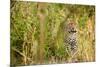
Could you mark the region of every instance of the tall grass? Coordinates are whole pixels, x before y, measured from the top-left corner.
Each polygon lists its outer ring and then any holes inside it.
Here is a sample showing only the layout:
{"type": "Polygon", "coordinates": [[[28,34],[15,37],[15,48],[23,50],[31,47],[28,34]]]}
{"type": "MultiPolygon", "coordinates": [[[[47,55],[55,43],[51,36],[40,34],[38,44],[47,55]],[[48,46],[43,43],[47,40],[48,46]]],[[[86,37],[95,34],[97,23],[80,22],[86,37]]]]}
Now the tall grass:
{"type": "Polygon", "coordinates": [[[86,62],[95,61],[95,8],[94,6],[78,5],[64,4],[46,3],[42,3],[30,2],[12,1],[11,4],[11,29],[10,27],[11,31],[11,39],[10,37],[11,43],[11,65],[24,65],[41,64],[45,64],[58,63],[62,63],[81,62],[86,62]],[[65,23],[67,23],[68,19],[72,18],[76,24],[77,28],[77,45],[78,47],[76,52],[72,55],[70,49],[70,47],[65,47],[64,44],[64,29],[65,23]]]}

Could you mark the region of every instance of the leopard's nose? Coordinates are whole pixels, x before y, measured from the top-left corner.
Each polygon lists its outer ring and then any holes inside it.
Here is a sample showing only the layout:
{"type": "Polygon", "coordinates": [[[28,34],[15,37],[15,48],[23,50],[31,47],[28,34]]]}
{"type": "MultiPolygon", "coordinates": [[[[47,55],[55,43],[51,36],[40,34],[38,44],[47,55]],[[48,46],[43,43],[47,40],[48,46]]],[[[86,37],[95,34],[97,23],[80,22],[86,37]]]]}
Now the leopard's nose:
{"type": "Polygon", "coordinates": [[[67,32],[71,33],[76,33],[77,32],[75,28],[73,28],[67,32]]]}
{"type": "Polygon", "coordinates": [[[72,27],[72,30],[70,31],[76,31],[76,29],[72,27]]]}

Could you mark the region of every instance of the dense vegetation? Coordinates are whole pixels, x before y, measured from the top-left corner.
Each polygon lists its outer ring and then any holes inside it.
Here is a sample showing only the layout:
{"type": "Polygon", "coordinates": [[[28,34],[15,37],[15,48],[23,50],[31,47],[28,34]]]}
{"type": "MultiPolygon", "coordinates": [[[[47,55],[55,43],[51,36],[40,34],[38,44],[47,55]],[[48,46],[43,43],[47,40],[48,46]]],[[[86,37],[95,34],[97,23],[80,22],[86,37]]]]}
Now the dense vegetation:
{"type": "MultiPolygon", "coordinates": [[[[95,8],[94,6],[84,5],[66,4],[50,3],[46,3],[30,2],[12,1],[11,4],[11,18],[10,29],[11,51],[11,65],[25,65],[38,64],[42,64],[61,63],[68,63],[73,62],[73,58],[77,60],[77,62],[82,62],[95,61],[95,8]],[[70,51],[66,51],[66,47],[64,45],[64,27],[64,23],[67,23],[68,19],[73,19],[74,23],[76,23],[77,29],[77,43],[78,47],[76,52],[72,57],[70,51]]],[[[69,50],[68,47],[67,50],[69,50]]]]}

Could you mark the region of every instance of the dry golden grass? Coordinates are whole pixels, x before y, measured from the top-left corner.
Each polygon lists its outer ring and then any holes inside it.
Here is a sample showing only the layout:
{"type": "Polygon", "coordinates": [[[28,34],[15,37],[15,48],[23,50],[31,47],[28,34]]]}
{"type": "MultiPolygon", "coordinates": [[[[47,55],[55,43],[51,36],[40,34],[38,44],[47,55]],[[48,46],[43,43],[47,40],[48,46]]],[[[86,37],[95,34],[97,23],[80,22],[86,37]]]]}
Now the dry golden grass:
{"type": "Polygon", "coordinates": [[[91,62],[95,61],[95,14],[95,10],[94,12],[95,7],[94,6],[74,5],[61,4],[47,3],[49,4],[43,3],[24,2],[15,1],[10,5],[14,4],[11,9],[11,65],[20,65],[45,64],[65,63],[84,62],[91,62]],[[77,31],[77,47],[78,45],[77,51],[73,54],[72,54],[69,46],[66,48],[64,45],[64,23],[66,23],[69,18],[73,19],[76,25],[77,31]]]}

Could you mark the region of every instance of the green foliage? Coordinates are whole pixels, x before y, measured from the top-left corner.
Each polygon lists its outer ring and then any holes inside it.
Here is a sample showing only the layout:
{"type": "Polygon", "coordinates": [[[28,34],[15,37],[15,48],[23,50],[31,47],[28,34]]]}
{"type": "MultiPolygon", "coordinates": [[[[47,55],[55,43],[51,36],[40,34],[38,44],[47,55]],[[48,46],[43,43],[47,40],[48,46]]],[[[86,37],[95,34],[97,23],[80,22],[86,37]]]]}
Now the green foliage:
{"type": "Polygon", "coordinates": [[[80,18],[79,22],[79,26],[82,30],[83,29],[87,26],[85,26],[86,24],[86,22],[88,18],[87,16],[84,16],[80,18]]]}
{"type": "MultiPolygon", "coordinates": [[[[39,56],[38,55],[38,50],[43,51],[43,47],[44,49],[44,58],[45,58],[43,63],[50,63],[49,61],[52,61],[53,64],[52,58],[53,57],[57,59],[53,59],[56,62],[63,61],[68,62],[69,60],[67,59],[71,58],[69,54],[71,53],[67,47],[68,51],[67,53],[66,48],[64,45],[64,32],[63,27],[65,22],[70,18],[74,19],[78,26],[79,26],[79,30],[80,28],[82,29],[86,28],[86,21],[90,18],[95,14],[95,10],[94,6],[76,5],[65,4],[61,4],[49,3],[45,5],[45,8],[38,11],[38,7],[37,7],[39,3],[27,2],[17,1],[15,1],[11,3],[11,23],[10,27],[11,29],[10,33],[11,39],[11,51],[13,51],[12,48],[16,48],[18,51],[16,52],[20,52],[19,54],[21,53],[26,56],[20,57],[24,60],[21,61],[23,62],[18,64],[22,65],[33,64],[43,64],[38,61],[39,56]],[[40,24],[45,24],[44,25],[44,42],[42,46],[43,46],[42,48],[39,46],[41,46],[40,40],[41,38],[41,31],[40,24]],[[42,13],[45,18],[44,22],[42,23],[41,22],[40,18],[39,20],[38,12],[42,13]],[[75,19],[79,18],[78,19],[78,20],[75,19]]],[[[15,59],[17,61],[10,64],[14,65],[13,64],[19,65],[16,63],[20,61],[19,60],[15,55],[16,51],[15,52],[11,52],[11,61],[15,59]],[[13,55],[15,56],[12,56],[13,55]]],[[[79,55],[78,59],[83,59],[79,57],[82,55],[79,55]]],[[[81,36],[79,42],[82,39],[81,36]]],[[[79,33],[78,33],[79,35],[81,34],[79,33]]]]}

